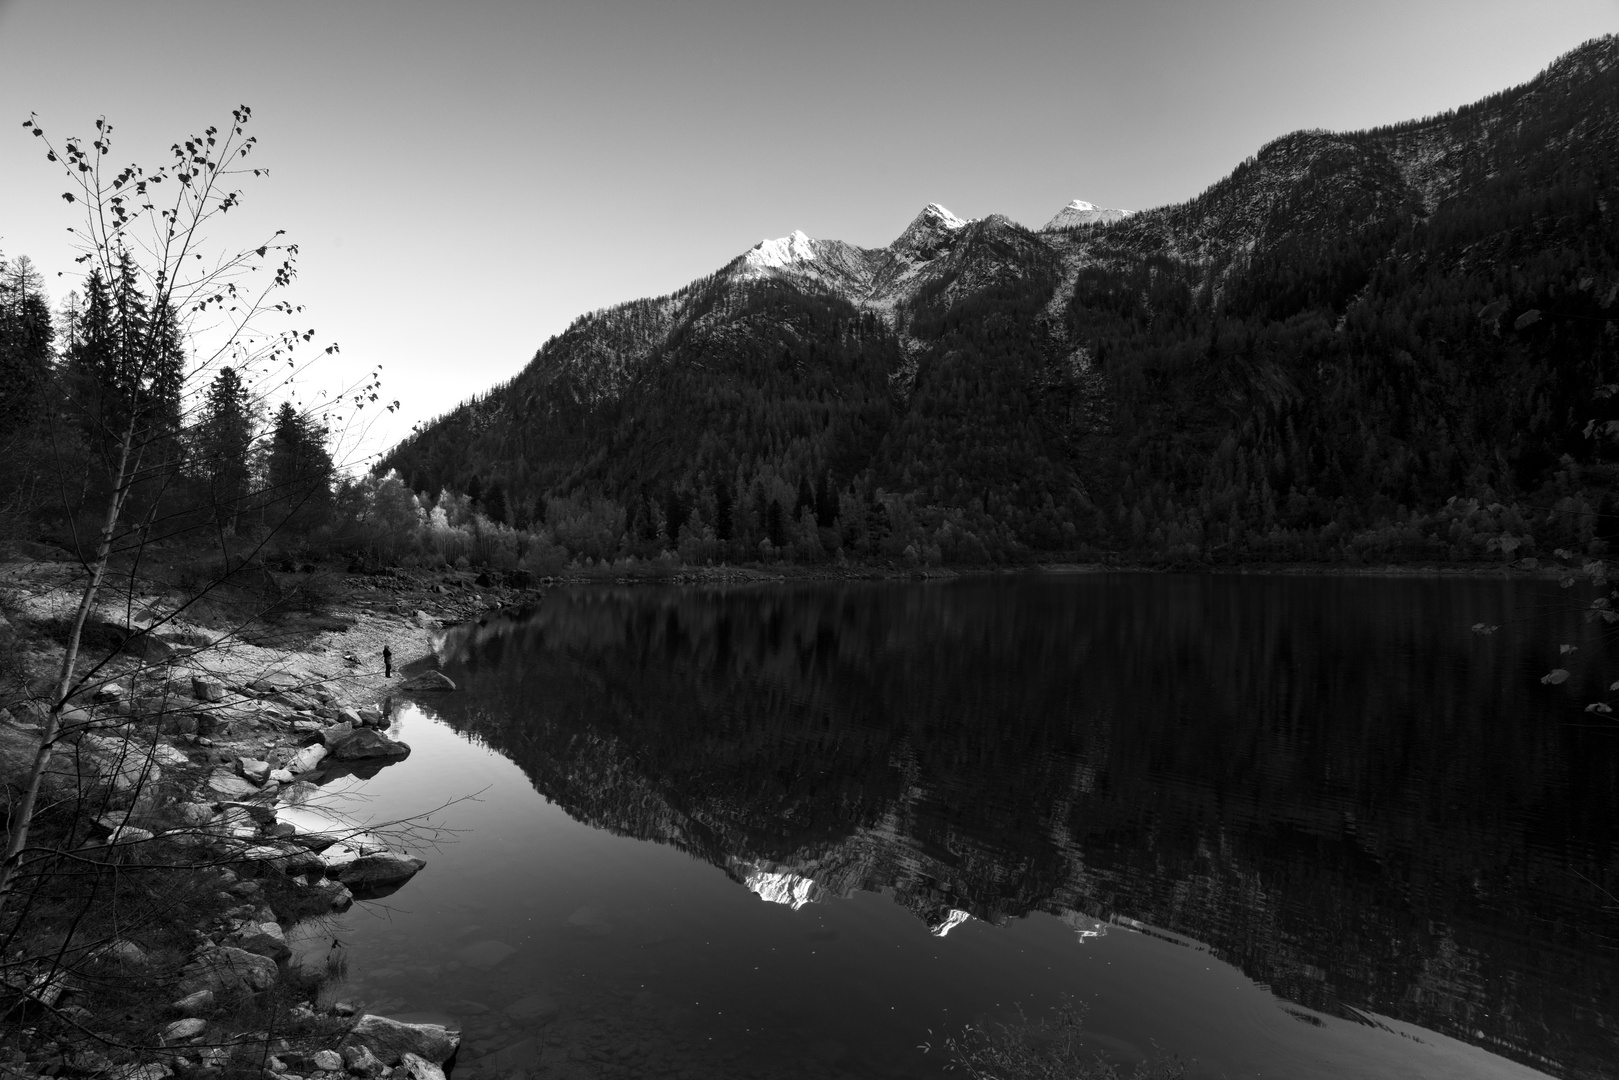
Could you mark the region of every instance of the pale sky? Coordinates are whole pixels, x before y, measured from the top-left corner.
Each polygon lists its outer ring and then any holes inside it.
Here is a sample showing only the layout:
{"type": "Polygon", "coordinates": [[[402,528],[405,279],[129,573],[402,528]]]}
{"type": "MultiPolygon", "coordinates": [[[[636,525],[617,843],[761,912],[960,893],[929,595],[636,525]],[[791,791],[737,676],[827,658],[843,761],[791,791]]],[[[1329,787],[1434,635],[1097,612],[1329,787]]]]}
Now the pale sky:
{"type": "Polygon", "coordinates": [[[1354,129],[1424,116],[1522,82],[1581,41],[1619,29],[1619,0],[1124,2],[705,0],[431,3],[0,0],[0,253],[29,256],[44,271],[53,302],[77,281],[64,229],[73,222],[60,177],[20,123],[32,110],[53,136],[88,133],[99,114],[116,126],[117,158],[157,164],[169,144],[250,104],[268,178],[252,182],[238,228],[282,227],[303,249],[294,293],[319,337],[343,347],[333,380],[384,364],[385,396],[402,400],[400,417],[372,430],[373,448],[517,372],[545,339],[588,310],[672,290],[719,267],[761,239],[794,231],[871,246],[887,244],[931,200],[966,218],[998,212],[1036,228],[1073,197],[1108,206],[1143,209],[1191,198],[1269,140],[1298,128],[1354,129]]]}

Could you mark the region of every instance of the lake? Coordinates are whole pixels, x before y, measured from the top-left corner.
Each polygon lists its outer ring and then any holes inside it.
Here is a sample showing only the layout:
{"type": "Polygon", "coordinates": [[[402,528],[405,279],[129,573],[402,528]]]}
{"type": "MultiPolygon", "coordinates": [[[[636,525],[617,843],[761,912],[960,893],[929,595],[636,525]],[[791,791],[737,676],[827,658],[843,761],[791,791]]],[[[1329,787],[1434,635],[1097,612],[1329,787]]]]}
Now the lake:
{"type": "Polygon", "coordinates": [[[1082,1009],[1086,1045],[1124,1072],[1139,1059],[1179,1055],[1194,1077],[1614,1077],[1619,1059],[1619,722],[1584,710],[1619,673],[1619,648],[1581,615],[1582,594],[1550,582],[1487,578],[1108,575],[722,588],[590,587],[552,591],[534,608],[450,631],[439,658],[461,690],[400,708],[396,731],[414,753],[370,780],[331,785],[352,811],[378,822],[420,813],[453,832],[410,839],[429,866],[401,891],[303,933],[303,954],[323,956],[335,936],[349,976],[328,991],[393,1015],[446,1014],[465,1031],[457,1078],[626,1076],[872,1078],[942,1076],[945,1038],[966,1024],[1021,1023],[1069,1003],[1082,1009]],[[1559,665],[1574,673],[1562,686],[1540,681],[1559,665]]]}

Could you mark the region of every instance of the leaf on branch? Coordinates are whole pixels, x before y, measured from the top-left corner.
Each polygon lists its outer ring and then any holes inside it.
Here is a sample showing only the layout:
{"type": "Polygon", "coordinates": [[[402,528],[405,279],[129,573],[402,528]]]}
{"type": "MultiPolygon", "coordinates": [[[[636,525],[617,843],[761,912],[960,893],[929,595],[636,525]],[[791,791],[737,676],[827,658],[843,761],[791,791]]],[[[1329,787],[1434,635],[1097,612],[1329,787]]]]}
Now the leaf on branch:
{"type": "Polygon", "coordinates": [[[63,193],[62,197],[67,202],[71,204],[75,201],[75,196],[71,193],[63,193]]]}
{"type": "Polygon", "coordinates": [[[1560,685],[1568,680],[1570,673],[1567,669],[1558,668],[1553,670],[1541,678],[1542,683],[1548,685],[1560,685]]]}
{"type": "Polygon", "coordinates": [[[1479,635],[1488,635],[1492,634],[1499,629],[1499,625],[1492,625],[1481,622],[1473,624],[1471,628],[1472,632],[1479,635]]]}
{"type": "Polygon", "coordinates": [[[1578,650],[1578,646],[1570,644],[1560,644],[1559,649],[1560,655],[1567,655],[1578,650]]]}
{"type": "Polygon", "coordinates": [[[1514,330],[1520,331],[1542,320],[1542,315],[1540,309],[1531,309],[1518,317],[1514,323],[1514,330]]]}
{"type": "Polygon", "coordinates": [[[1596,702],[1587,705],[1584,710],[1589,713],[1593,713],[1608,714],[1613,712],[1612,708],[1606,704],[1601,702],[1596,702]]]}

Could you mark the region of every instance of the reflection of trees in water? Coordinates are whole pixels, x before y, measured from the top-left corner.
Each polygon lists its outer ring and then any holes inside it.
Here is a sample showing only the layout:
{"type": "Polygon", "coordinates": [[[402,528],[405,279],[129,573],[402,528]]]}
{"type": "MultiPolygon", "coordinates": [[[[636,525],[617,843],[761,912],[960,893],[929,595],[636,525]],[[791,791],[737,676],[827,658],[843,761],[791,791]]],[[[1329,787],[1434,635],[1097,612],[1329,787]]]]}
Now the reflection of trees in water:
{"type": "Polygon", "coordinates": [[[673,844],[731,870],[748,864],[806,875],[832,891],[885,886],[930,922],[955,907],[991,921],[1039,910],[1126,915],[1199,938],[1286,997],[1340,1015],[1379,1011],[1525,1056],[1530,1048],[1586,1075],[1610,1055],[1616,920],[1590,882],[1619,894],[1613,834],[1619,802],[1619,744],[1585,724],[1583,688],[1549,692],[1536,681],[1558,641],[1601,642],[1539,586],[1463,581],[1140,577],[914,587],[848,586],[738,591],[593,589],[555,594],[525,619],[465,630],[450,644],[469,690],[447,717],[515,759],[545,795],[592,824],[673,844]],[[1467,627],[1532,617],[1533,631],[1476,638],[1467,627]]]}

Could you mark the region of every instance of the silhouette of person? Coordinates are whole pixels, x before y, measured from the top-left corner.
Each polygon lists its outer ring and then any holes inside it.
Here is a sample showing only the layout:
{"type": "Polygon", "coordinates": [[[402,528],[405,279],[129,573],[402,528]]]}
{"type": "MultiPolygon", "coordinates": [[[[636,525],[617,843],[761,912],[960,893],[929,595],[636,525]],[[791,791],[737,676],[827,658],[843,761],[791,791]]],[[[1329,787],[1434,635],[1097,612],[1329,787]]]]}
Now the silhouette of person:
{"type": "Polygon", "coordinates": [[[385,677],[391,678],[392,656],[390,646],[384,645],[382,652],[382,656],[385,668],[385,677]]]}

